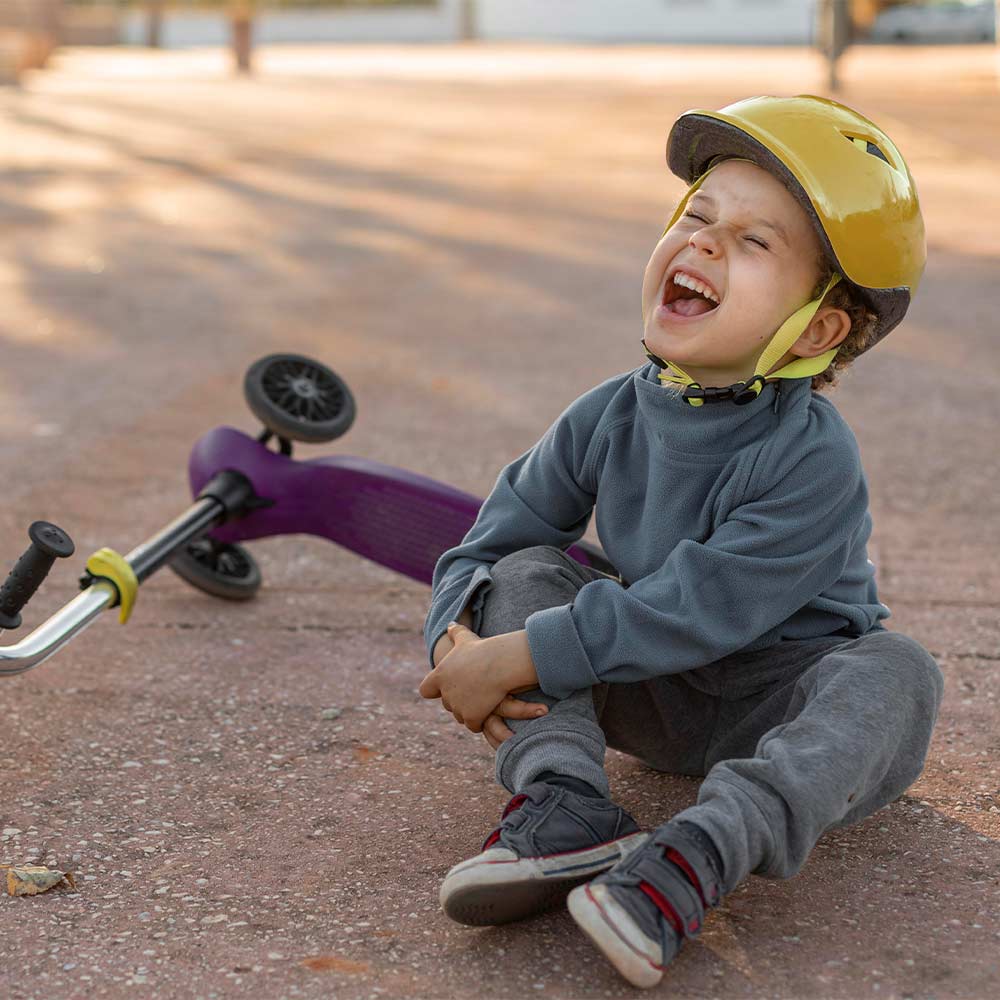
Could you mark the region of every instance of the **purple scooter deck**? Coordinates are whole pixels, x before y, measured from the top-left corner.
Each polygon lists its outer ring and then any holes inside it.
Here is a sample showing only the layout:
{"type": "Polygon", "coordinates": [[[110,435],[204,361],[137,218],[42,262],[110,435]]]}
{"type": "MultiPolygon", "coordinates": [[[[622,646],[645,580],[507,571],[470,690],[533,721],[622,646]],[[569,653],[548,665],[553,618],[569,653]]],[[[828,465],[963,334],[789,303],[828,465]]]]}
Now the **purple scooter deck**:
{"type": "MultiPolygon", "coordinates": [[[[209,432],[196,443],[189,460],[189,480],[195,497],[212,476],[224,469],[234,469],[249,477],[257,494],[275,502],[210,533],[219,541],[239,542],[282,534],[306,533],[322,537],[404,575],[429,584],[438,558],[445,550],[459,544],[476,519],[483,500],[435,480],[405,470],[357,457],[331,456],[310,460],[295,459],[273,452],[252,437],[234,428],[222,427],[209,432]]],[[[568,548],[569,554],[585,565],[597,565],[599,557],[578,545],[568,548]]]]}

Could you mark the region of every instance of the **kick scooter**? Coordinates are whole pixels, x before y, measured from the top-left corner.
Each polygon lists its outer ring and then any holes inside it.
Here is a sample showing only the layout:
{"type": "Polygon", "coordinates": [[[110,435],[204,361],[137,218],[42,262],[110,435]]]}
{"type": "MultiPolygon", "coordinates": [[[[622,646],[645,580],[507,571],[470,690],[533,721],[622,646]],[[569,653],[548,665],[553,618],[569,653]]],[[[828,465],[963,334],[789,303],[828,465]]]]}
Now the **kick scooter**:
{"type": "MultiPolygon", "coordinates": [[[[104,547],[88,558],[79,594],[22,640],[0,648],[0,676],[21,673],[45,661],[108,609],[118,608],[121,623],[129,620],[141,584],[166,564],[191,585],[214,596],[234,600],[252,599],[261,585],[260,569],[242,542],[283,534],[304,533],[318,536],[413,579],[429,584],[439,555],[461,542],[478,515],[482,499],[422,475],[364,458],[338,455],[303,460],[293,457],[293,442],[323,444],[343,436],[355,420],[356,404],[345,382],[327,366],[299,354],[273,354],[256,361],[243,379],[246,402],[264,427],[256,437],[226,426],[205,433],[191,451],[188,473],[194,502],[185,512],[124,556],[104,547]]],[[[67,533],[51,523],[38,521],[29,528],[30,547],[19,560],[0,589],[0,630],[20,627],[22,611],[57,559],[72,557],[75,546],[67,533]]],[[[608,573],[616,572],[598,547],[578,542],[566,551],[580,563],[608,573]]]]}

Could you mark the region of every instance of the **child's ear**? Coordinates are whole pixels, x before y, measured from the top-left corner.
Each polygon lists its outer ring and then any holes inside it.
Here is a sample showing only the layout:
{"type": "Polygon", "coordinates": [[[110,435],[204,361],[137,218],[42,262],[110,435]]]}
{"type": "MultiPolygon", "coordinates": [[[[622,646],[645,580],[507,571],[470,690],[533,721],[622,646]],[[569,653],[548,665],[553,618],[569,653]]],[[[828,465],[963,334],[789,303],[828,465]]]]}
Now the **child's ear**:
{"type": "Polygon", "coordinates": [[[851,331],[852,323],[847,311],[830,306],[823,306],[818,310],[801,336],[789,350],[799,357],[815,357],[841,344],[851,331]]]}

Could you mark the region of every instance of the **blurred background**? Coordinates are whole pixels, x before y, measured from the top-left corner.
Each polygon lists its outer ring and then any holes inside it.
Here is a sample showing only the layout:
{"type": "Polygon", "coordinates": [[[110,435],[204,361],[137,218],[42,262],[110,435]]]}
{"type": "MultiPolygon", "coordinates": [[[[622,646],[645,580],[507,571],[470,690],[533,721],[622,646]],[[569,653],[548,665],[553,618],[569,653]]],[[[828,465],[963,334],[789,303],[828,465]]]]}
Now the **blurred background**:
{"type": "Polygon", "coordinates": [[[413,42],[530,39],[554,41],[767,44],[802,45],[817,41],[829,48],[854,43],[947,43],[990,42],[996,38],[996,0],[670,0],[539,2],[535,0],[0,0],[0,27],[6,76],[10,77],[21,68],[43,65],[56,45],[145,45],[170,48],[231,43],[243,49],[253,43],[348,41],[413,42]]]}
{"type": "MultiPolygon", "coordinates": [[[[804,0],[482,0],[203,2],[0,0],[0,562],[17,558],[32,520],[51,519],[73,535],[80,559],[104,545],[127,551],[188,507],[186,465],[193,442],[219,423],[258,431],[240,393],[244,370],[263,353],[311,353],[347,379],[359,406],[350,434],[328,446],[296,446],[297,457],[344,451],[412,469],[481,496],[576,395],[643,362],[639,298],[643,268],[683,187],[664,164],[665,138],[678,114],[763,93],[835,95],[887,129],[915,175],[928,232],[929,266],[906,322],[850,369],[830,397],[858,435],[875,526],[869,547],[890,624],[929,648],[946,674],[945,700],[924,775],[900,800],[859,826],[823,837],[802,873],[785,883],[753,879],[726,901],[664,986],[675,996],[988,998],[996,995],[1000,853],[1000,590],[997,429],[1000,424],[1000,95],[995,3],[804,0]]],[[[0,862],[36,857],[43,847],[76,871],[82,892],[0,905],[0,959],[6,993],[20,1000],[89,996],[464,997],[587,997],[627,995],[561,915],[494,934],[470,934],[441,915],[436,896],[442,871],[476,847],[502,805],[488,747],[415,693],[428,661],[420,639],[429,590],[313,537],[289,536],[252,543],[265,582],[255,601],[232,606],[198,593],[166,571],[145,584],[128,627],[102,621],[38,669],[0,683],[0,862]]],[[[656,773],[612,752],[607,766],[619,801],[648,826],[695,800],[697,780],[656,773]]],[[[56,569],[25,613],[25,632],[77,593],[75,571],[56,569]]]]}

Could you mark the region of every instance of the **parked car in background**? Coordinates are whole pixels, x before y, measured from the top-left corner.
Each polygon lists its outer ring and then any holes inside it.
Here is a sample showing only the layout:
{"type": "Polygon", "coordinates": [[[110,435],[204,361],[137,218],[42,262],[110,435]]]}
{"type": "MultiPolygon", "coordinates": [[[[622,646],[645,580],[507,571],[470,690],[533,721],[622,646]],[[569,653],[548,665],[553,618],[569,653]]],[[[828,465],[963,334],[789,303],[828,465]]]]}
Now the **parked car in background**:
{"type": "Polygon", "coordinates": [[[869,33],[869,40],[877,42],[936,42],[949,43],[994,41],[996,28],[996,6],[993,0],[937,0],[937,2],[914,3],[891,7],[880,14],[873,23],[869,33]]]}

